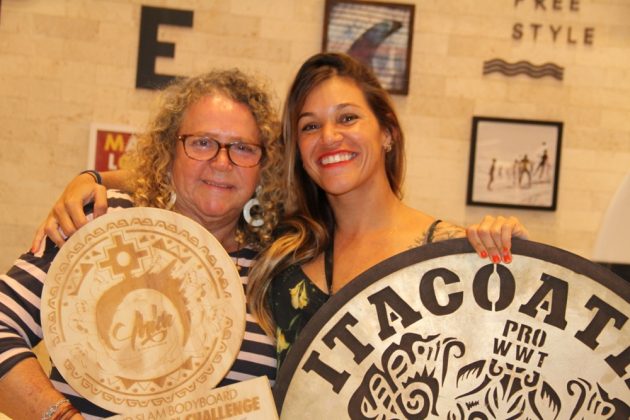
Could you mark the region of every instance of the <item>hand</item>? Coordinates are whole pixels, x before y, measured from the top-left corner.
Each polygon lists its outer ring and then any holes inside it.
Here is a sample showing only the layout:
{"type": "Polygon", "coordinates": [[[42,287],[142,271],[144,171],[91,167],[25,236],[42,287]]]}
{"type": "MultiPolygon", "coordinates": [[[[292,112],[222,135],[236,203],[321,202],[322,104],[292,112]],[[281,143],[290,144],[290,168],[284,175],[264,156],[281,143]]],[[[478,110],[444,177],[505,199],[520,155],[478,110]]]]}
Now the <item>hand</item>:
{"type": "Polygon", "coordinates": [[[472,225],[466,228],[468,238],[471,244],[481,258],[489,258],[492,262],[496,264],[500,262],[509,263],[512,261],[511,247],[511,241],[512,237],[517,237],[523,239],[528,239],[529,235],[527,230],[516,217],[511,217],[495,216],[486,215],[480,223],[472,225]]]}
{"type": "Polygon", "coordinates": [[[87,218],[83,210],[85,204],[94,201],[94,217],[98,217],[106,213],[107,205],[106,186],[97,184],[92,176],[88,174],[80,174],[71,181],[57,200],[48,216],[39,227],[36,233],[31,246],[31,252],[35,252],[43,246],[43,241],[46,234],[58,247],[62,246],[67,238],[88,222],[87,218]]]}

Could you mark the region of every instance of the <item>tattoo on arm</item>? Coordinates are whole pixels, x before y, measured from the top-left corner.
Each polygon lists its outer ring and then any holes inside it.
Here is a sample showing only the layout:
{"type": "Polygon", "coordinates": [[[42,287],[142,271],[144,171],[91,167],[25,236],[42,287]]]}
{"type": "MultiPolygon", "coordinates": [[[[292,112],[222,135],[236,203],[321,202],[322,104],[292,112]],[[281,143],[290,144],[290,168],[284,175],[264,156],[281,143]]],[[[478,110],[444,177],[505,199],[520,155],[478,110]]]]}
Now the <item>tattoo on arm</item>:
{"type": "Polygon", "coordinates": [[[428,239],[429,231],[425,230],[420,236],[414,239],[413,243],[409,245],[409,249],[415,248],[426,244],[450,239],[466,237],[466,232],[465,228],[446,222],[440,222],[433,231],[432,237],[428,239]]]}
{"type": "Polygon", "coordinates": [[[444,222],[439,224],[434,232],[433,238],[433,242],[436,242],[455,238],[459,238],[466,237],[466,230],[459,226],[444,222]]]}
{"type": "Polygon", "coordinates": [[[426,243],[426,237],[427,233],[425,230],[420,237],[414,239],[412,244],[410,245],[409,245],[408,249],[412,249],[423,245],[426,243]]]}

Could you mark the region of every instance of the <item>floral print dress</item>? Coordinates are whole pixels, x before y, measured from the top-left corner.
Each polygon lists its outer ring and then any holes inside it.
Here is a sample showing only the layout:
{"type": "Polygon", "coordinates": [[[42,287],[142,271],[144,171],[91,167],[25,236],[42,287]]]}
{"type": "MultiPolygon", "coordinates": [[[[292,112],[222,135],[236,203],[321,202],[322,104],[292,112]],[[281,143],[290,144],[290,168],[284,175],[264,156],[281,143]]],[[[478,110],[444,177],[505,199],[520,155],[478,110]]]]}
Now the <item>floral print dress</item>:
{"type": "Polygon", "coordinates": [[[272,284],[270,298],[273,317],[276,322],[276,346],[278,365],[283,362],[288,351],[306,324],[321,306],[329,299],[329,295],[317,287],[308,277],[299,265],[292,265],[278,275],[274,280],[272,284]]]}

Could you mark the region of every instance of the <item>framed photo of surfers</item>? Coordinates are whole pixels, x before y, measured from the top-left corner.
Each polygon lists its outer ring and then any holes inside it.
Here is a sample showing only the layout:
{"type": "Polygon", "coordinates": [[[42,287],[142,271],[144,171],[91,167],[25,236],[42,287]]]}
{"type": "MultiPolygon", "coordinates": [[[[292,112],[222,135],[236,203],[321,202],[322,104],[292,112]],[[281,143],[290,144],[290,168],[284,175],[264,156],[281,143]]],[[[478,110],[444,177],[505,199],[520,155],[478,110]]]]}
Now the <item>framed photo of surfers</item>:
{"type": "Polygon", "coordinates": [[[511,119],[475,116],[472,120],[472,127],[467,199],[467,205],[475,205],[555,211],[557,203],[559,172],[563,122],[511,119]]]}
{"type": "Polygon", "coordinates": [[[378,2],[372,1],[326,0],[322,50],[326,52],[345,52],[362,62],[372,69],[382,86],[391,93],[407,95],[408,91],[415,9],[415,5],[411,4],[378,2]]]}

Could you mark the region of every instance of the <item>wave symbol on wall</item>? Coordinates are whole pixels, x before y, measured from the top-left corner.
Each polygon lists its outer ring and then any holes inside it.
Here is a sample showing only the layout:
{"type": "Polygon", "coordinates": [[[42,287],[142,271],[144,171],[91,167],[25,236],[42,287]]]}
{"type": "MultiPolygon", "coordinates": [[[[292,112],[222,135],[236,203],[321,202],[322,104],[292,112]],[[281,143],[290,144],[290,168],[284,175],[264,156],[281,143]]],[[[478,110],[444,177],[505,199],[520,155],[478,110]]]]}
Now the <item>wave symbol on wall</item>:
{"type": "Polygon", "coordinates": [[[501,59],[493,59],[484,62],[483,71],[483,75],[495,72],[501,73],[507,76],[515,76],[520,74],[524,74],[533,78],[541,78],[547,76],[553,77],[559,80],[563,79],[564,68],[552,63],[547,63],[540,65],[536,65],[524,60],[513,63],[509,63],[501,59]]]}

